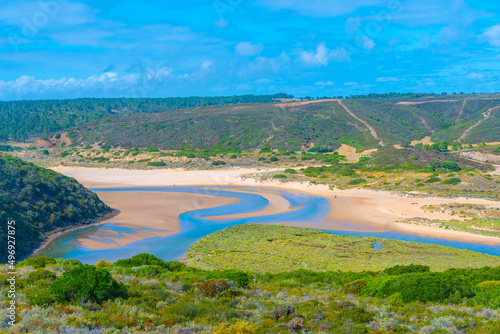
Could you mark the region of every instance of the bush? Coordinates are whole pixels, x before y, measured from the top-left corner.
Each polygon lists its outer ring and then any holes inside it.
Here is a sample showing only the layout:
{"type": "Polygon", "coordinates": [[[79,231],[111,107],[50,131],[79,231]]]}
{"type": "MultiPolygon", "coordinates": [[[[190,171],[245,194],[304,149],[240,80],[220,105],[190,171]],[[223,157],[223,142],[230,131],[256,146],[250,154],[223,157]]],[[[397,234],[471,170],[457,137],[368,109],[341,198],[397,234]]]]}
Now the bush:
{"type": "Polygon", "coordinates": [[[274,178],[283,179],[287,178],[287,176],[283,174],[277,174],[272,177],[274,178]]]}
{"type": "Polygon", "coordinates": [[[212,162],[213,167],[214,166],[225,165],[226,163],[224,161],[216,160],[212,162]]]}
{"type": "Polygon", "coordinates": [[[221,293],[230,289],[230,286],[227,281],[223,280],[208,280],[198,284],[197,287],[202,293],[204,296],[212,298],[221,293]]]}
{"type": "Polygon", "coordinates": [[[152,162],[148,162],[146,165],[146,166],[161,167],[168,165],[165,162],[161,161],[154,161],[152,162]]]}
{"type": "Polygon", "coordinates": [[[423,182],[428,183],[433,183],[441,181],[441,179],[437,177],[431,177],[423,182]]]}
{"type": "Polygon", "coordinates": [[[62,277],[55,281],[50,288],[50,293],[55,294],[61,301],[67,301],[78,300],[82,302],[86,302],[101,303],[106,300],[122,297],[127,299],[128,295],[126,287],[123,283],[119,283],[111,277],[110,273],[104,269],[98,269],[94,266],[88,265],[83,265],[63,273],[62,277]]]}
{"type": "Polygon", "coordinates": [[[252,334],[256,332],[255,326],[251,324],[243,321],[239,321],[232,325],[231,325],[227,323],[220,324],[220,325],[214,328],[214,330],[213,334],[252,334]]]}
{"type": "Polygon", "coordinates": [[[486,281],[481,283],[476,286],[476,302],[487,307],[496,308],[500,308],[500,281],[486,281]]]}
{"type": "Polygon", "coordinates": [[[391,296],[395,296],[405,303],[414,301],[427,302],[443,302],[458,295],[462,297],[472,297],[472,286],[463,276],[449,273],[419,272],[394,276],[390,275],[386,276],[384,275],[371,278],[362,290],[363,294],[385,298],[391,296]]]}
{"type": "Polygon", "coordinates": [[[452,185],[456,185],[460,183],[461,183],[461,179],[457,178],[452,178],[445,180],[441,183],[443,184],[452,185]]]}
{"type": "Polygon", "coordinates": [[[269,158],[269,161],[273,162],[277,162],[279,159],[275,156],[273,156],[269,158]]]}
{"type": "Polygon", "coordinates": [[[23,261],[19,262],[18,266],[31,266],[36,269],[39,268],[44,268],[48,265],[56,264],[56,260],[52,258],[44,256],[40,256],[38,257],[30,258],[23,261]]]}
{"type": "Polygon", "coordinates": [[[293,169],[286,169],[285,168],[284,173],[291,174],[297,174],[297,171],[293,169]]]}
{"type": "Polygon", "coordinates": [[[366,180],[362,178],[358,178],[356,179],[351,180],[346,184],[351,185],[356,185],[364,183],[366,183],[366,180]]]}
{"type": "Polygon", "coordinates": [[[398,265],[391,267],[387,268],[383,271],[385,274],[392,275],[399,275],[408,273],[412,273],[429,272],[431,267],[427,266],[410,264],[411,265],[398,265]]]}

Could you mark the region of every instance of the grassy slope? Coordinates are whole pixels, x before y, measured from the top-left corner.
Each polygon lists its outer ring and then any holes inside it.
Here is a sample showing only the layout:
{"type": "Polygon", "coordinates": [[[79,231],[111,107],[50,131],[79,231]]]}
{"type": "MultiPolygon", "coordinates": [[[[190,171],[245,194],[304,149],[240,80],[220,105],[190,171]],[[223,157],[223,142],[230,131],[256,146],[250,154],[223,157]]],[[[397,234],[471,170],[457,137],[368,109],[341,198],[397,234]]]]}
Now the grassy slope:
{"type": "Polygon", "coordinates": [[[394,265],[418,264],[430,266],[433,271],[441,271],[451,268],[465,268],[497,265],[499,261],[497,257],[482,254],[470,251],[441,246],[376,238],[364,238],[345,236],[338,236],[325,232],[292,227],[249,224],[232,227],[203,238],[191,247],[187,255],[189,265],[207,269],[220,269],[225,268],[276,273],[299,269],[308,269],[322,271],[340,270],[345,271],[381,270],[394,265]],[[373,249],[374,242],[379,242],[383,249],[373,249]]]}

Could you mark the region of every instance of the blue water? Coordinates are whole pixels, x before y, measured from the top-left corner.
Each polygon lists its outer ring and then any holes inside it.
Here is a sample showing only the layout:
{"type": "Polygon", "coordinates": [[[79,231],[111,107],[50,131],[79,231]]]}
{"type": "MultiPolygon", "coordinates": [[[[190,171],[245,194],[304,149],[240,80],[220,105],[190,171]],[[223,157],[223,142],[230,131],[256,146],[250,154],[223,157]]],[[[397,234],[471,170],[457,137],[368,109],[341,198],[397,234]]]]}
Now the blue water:
{"type": "MultiPolygon", "coordinates": [[[[304,193],[280,190],[265,190],[274,192],[289,201],[296,210],[289,212],[270,215],[235,219],[215,220],[205,219],[210,217],[258,212],[268,206],[268,200],[252,191],[258,189],[249,187],[222,187],[223,190],[203,187],[144,187],[134,188],[92,189],[97,192],[122,191],[143,191],[176,192],[238,198],[237,203],[206,209],[197,209],[197,202],[187,203],[185,207],[192,211],[179,215],[180,232],[166,237],[155,237],[137,241],[122,247],[104,250],[91,250],[78,244],[75,240],[93,233],[99,229],[93,227],[72,232],[54,241],[42,255],[76,259],[86,263],[95,263],[101,259],[112,261],[129,257],[142,252],[150,253],[165,260],[175,260],[187,252],[190,246],[202,237],[231,226],[249,223],[260,223],[264,224],[289,222],[316,223],[322,220],[330,210],[330,205],[324,198],[304,193]],[[243,190],[251,192],[239,192],[243,190]]],[[[347,235],[364,237],[369,236],[380,238],[395,239],[441,245],[472,250],[493,255],[500,256],[500,246],[495,246],[419,236],[398,232],[375,232],[368,229],[367,232],[323,230],[338,235],[347,235]]],[[[121,237],[121,233],[135,233],[136,231],[111,224],[104,224],[99,226],[100,231],[116,231],[121,237]]],[[[105,242],[114,243],[112,239],[104,239],[105,242]]],[[[101,233],[100,236],[110,236],[113,234],[101,233]]],[[[373,248],[382,249],[380,244],[373,248]]],[[[346,226],[352,225],[346,222],[346,226]]],[[[141,229],[141,231],[152,229],[141,229]]]]}

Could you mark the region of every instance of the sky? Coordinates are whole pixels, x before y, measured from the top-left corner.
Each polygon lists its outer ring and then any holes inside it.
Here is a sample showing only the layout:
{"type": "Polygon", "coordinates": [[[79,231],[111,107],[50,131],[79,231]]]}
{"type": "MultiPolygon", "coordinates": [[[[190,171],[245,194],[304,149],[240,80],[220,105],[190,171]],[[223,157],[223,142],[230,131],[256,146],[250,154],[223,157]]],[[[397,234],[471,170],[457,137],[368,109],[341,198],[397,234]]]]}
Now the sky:
{"type": "Polygon", "coordinates": [[[81,0],[2,0],[0,7],[0,100],[77,98],[82,97],[156,97],[215,96],[286,93],[301,97],[345,96],[355,94],[395,92],[480,92],[485,93],[500,92],[500,1],[480,0],[245,0],[153,0],[143,1],[129,0],[113,1],[81,0]]]}

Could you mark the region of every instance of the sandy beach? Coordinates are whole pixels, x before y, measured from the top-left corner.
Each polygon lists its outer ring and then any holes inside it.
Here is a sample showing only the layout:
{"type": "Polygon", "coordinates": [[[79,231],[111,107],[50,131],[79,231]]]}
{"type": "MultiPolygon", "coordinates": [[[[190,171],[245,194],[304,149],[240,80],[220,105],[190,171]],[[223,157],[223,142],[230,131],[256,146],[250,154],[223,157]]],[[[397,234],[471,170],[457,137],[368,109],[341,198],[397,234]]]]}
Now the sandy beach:
{"type": "MultiPolygon", "coordinates": [[[[53,170],[74,178],[87,187],[92,188],[175,186],[205,186],[216,189],[220,186],[248,186],[261,188],[255,192],[269,200],[269,206],[263,210],[249,214],[215,217],[210,219],[222,219],[266,215],[298,209],[291,207],[289,201],[267,190],[278,189],[304,192],[325,198],[331,206],[331,210],[323,220],[315,224],[284,223],[288,225],[326,229],[371,231],[396,231],[432,237],[496,245],[500,245],[500,238],[485,236],[430,227],[396,223],[400,219],[416,217],[447,220],[460,218],[440,212],[425,212],[420,208],[425,205],[438,205],[442,203],[463,203],[482,204],[500,208],[500,203],[483,199],[461,198],[423,198],[403,196],[381,191],[353,189],[349,190],[329,190],[326,186],[295,182],[268,181],[262,182],[241,176],[262,172],[267,170],[238,168],[210,170],[186,170],[174,169],[152,170],[134,170],[54,167],[53,170]]],[[[120,214],[107,221],[125,227],[135,229],[136,233],[122,233],[121,237],[116,232],[101,228],[93,236],[79,240],[82,244],[92,249],[99,249],[122,246],[134,241],[156,236],[166,236],[177,232],[179,227],[178,216],[184,212],[229,204],[237,200],[230,198],[197,194],[130,191],[132,192],[98,192],[99,197],[113,208],[119,210],[120,214]]]]}

